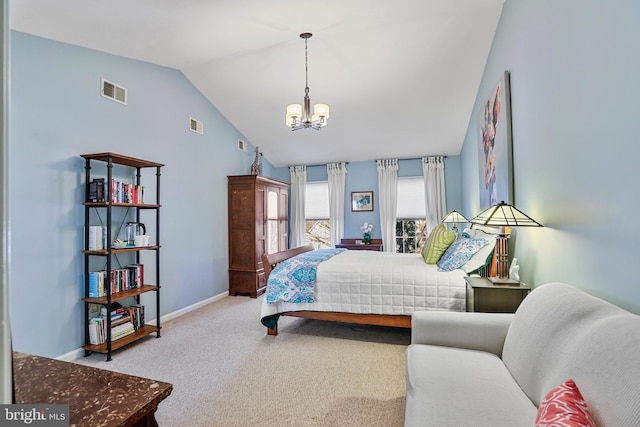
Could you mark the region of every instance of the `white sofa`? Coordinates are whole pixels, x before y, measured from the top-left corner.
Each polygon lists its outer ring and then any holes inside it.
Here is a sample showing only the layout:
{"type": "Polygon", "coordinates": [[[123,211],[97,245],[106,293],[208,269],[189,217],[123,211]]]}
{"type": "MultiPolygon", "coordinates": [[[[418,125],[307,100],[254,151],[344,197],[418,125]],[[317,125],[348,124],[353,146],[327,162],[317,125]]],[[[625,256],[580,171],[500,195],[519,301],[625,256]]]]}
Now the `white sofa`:
{"type": "Polygon", "coordinates": [[[569,378],[574,380],[586,402],[597,427],[623,427],[640,426],[640,317],[566,284],[550,283],[535,288],[524,300],[515,314],[443,312],[427,311],[415,312],[412,318],[412,342],[407,351],[406,403],[405,426],[505,427],[534,426],[538,407],[548,392],[569,378]]]}

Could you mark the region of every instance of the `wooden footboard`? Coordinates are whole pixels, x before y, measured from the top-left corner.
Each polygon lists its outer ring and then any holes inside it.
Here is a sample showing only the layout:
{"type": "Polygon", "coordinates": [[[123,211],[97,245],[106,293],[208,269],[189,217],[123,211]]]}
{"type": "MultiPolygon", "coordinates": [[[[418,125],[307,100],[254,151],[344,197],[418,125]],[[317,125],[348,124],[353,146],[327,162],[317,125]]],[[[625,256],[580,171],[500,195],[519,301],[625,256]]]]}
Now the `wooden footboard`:
{"type": "Polygon", "coordinates": [[[284,251],[271,254],[262,253],[262,258],[264,271],[265,275],[265,281],[267,281],[270,274],[273,269],[279,263],[299,254],[315,250],[311,244],[306,246],[298,247],[284,251]]]}
{"type": "MultiPolygon", "coordinates": [[[[293,312],[282,313],[281,316],[287,316],[311,319],[379,326],[385,326],[411,328],[411,316],[407,315],[360,314],[351,313],[333,312],[299,311],[293,312]]],[[[262,257],[265,274],[265,280],[268,280],[269,274],[275,267],[279,263],[296,255],[306,252],[314,250],[313,246],[309,245],[271,254],[263,254],[262,257]]],[[[274,328],[267,331],[269,335],[277,335],[277,323],[274,328]]]]}

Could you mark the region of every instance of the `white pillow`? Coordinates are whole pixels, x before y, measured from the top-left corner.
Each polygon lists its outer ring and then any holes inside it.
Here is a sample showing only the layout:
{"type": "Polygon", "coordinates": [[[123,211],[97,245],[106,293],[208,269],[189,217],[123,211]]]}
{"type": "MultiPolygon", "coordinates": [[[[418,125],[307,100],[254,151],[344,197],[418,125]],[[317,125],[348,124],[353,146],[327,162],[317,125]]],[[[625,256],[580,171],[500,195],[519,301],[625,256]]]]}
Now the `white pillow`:
{"type": "Polygon", "coordinates": [[[484,238],[487,234],[496,235],[501,233],[501,227],[495,227],[485,226],[474,224],[472,228],[465,228],[463,232],[469,235],[469,237],[476,238],[484,238]]]}
{"type": "MultiPolygon", "coordinates": [[[[473,229],[465,229],[462,234],[462,237],[481,238],[486,239],[489,243],[477,252],[463,265],[460,268],[468,274],[474,273],[480,268],[491,262],[491,258],[493,254],[496,245],[497,235],[493,233],[488,233],[482,230],[477,229],[475,225],[473,229]]],[[[489,229],[493,231],[495,229],[489,229]]]]}

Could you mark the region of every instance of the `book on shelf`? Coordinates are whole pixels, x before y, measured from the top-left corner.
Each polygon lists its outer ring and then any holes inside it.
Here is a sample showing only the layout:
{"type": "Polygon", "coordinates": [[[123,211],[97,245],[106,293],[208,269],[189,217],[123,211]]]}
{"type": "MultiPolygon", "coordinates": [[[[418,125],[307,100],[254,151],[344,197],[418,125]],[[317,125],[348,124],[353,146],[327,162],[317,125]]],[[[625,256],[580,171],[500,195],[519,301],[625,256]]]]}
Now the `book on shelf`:
{"type": "Polygon", "coordinates": [[[89,273],[89,298],[97,298],[105,295],[104,282],[104,271],[100,271],[98,272],[93,272],[89,273]]]}
{"type": "Polygon", "coordinates": [[[90,320],[89,323],[88,327],[89,333],[89,340],[90,344],[92,344],[96,345],[101,343],[100,338],[100,333],[99,331],[100,327],[99,323],[92,320],[90,320]]]}
{"type": "Polygon", "coordinates": [[[88,250],[102,250],[106,248],[106,234],[107,230],[106,227],[98,226],[89,226],[88,235],[88,250]]]}
{"type": "Polygon", "coordinates": [[[130,264],[125,267],[130,273],[131,284],[131,288],[139,288],[143,286],[144,282],[144,269],[143,264],[130,264]]]}
{"type": "MultiPolygon", "coordinates": [[[[127,311],[125,309],[119,302],[115,302],[111,304],[111,310],[110,314],[111,318],[117,317],[123,313],[127,311]]],[[[107,313],[107,307],[103,305],[100,309],[100,315],[104,317],[106,317],[107,313]]]]}
{"type": "Polygon", "coordinates": [[[130,317],[134,326],[136,330],[143,326],[144,326],[145,322],[144,317],[144,305],[140,304],[131,304],[128,308],[130,317]]]}
{"type": "MultiPolygon", "coordinates": [[[[111,340],[114,341],[130,334],[136,331],[141,326],[140,321],[140,308],[122,307],[124,312],[118,312],[118,317],[115,321],[112,314],[111,325],[111,340]],[[131,313],[139,313],[134,315],[131,313]]],[[[107,329],[106,308],[99,317],[90,318],[88,326],[89,332],[89,340],[90,344],[102,344],[106,342],[107,336],[107,329]]]]}
{"type": "MultiPolygon", "coordinates": [[[[112,325],[116,322],[120,321],[121,319],[126,318],[130,315],[129,314],[123,307],[122,311],[112,311],[110,317],[112,324],[112,325]]],[[[106,313],[101,316],[106,317],[106,313]]]]}
{"type": "Polygon", "coordinates": [[[116,319],[112,319],[112,323],[111,321],[112,328],[119,325],[127,323],[132,323],[131,316],[130,318],[129,313],[125,314],[127,315],[122,315],[116,319]]]}
{"type": "Polygon", "coordinates": [[[102,317],[96,317],[90,319],[88,324],[89,332],[90,344],[103,344],[106,340],[106,320],[102,317]]]}
{"type": "Polygon", "coordinates": [[[141,185],[129,184],[113,179],[111,181],[111,203],[144,204],[144,186],[141,185]]]}
{"type": "Polygon", "coordinates": [[[142,264],[131,264],[122,269],[115,269],[111,270],[111,275],[107,278],[107,271],[103,270],[89,273],[89,298],[96,298],[106,296],[106,290],[109,289],[112,295],[119,292],[142,287],[144,278],[144,268],[142,264]]]}
{"type": "Polygon", "coordinates": [[[132,322],[128,321],[128,322],[121,324],[111,328],[111,339],[116,340],[130,334],[134,332],[134,327],[132,322]]]}
{"type": "Polygon", "coordinates": [[[89,184],[89,202],[105,202],[105,178],[94,178],[89,184]]]}

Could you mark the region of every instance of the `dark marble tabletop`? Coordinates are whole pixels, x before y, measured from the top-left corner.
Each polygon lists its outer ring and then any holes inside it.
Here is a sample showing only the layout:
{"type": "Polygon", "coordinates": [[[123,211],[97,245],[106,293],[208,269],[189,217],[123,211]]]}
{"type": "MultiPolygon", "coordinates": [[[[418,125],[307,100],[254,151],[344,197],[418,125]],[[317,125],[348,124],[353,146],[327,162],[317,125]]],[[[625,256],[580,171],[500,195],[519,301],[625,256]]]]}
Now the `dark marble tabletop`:
{"type": "Polygon", "coordinates": [[[149,416],[153,417],[157,405],[171,393],[172,385],[167,383],[43,357],[14,352],[14,376],[16,403],[35,404],[69,404],[70,426],[90,426],[94,427],[119,426],[132,426],[149,416]]]}

